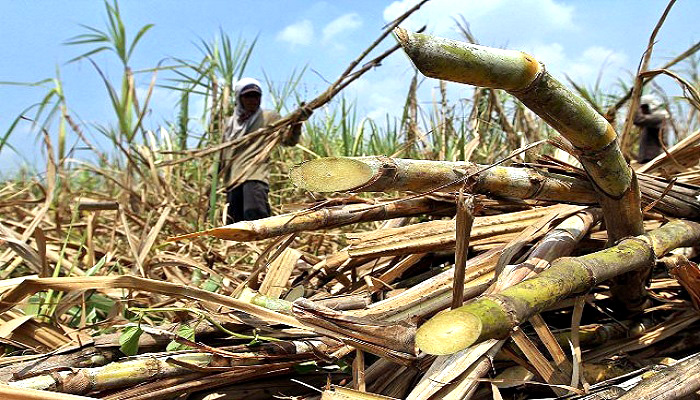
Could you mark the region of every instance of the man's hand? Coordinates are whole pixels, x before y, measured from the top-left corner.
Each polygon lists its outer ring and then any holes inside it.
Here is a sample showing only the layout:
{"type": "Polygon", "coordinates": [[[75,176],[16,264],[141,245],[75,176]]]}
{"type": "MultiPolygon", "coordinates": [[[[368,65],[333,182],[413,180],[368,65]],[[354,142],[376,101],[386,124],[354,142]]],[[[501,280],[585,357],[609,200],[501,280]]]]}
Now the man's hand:
{"type": "Polygon", "coordinates": [[[301,102],[299,108],[301,111],[299,119],[299,123],[308,120],[313,113],[313,109],[307,106],[305,102],[301,102]]]}

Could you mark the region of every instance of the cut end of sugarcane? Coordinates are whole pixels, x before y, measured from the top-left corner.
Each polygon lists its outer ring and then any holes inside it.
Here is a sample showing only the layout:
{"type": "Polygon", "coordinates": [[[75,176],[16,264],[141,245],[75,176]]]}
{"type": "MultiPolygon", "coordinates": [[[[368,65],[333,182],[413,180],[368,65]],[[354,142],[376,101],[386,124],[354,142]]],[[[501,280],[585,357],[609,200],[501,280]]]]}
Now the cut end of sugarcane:
{"type": "Polygon", "coordinates": [[[204,236],[212,236],[220,239],[236,241],[248,241],[255,240],[251,231],[245,222],[243,222],[201,231],[193,233],[169,237],[165,240],[169,242],[174,242],[188,239],[192,239],[204,236]]]}
{"type": "Polygon", "coordinates": [[[315,192],[335,192],[350,191],[366,184],[370,181],[374,174],[370,166],[363,162],[357,159],[329,157],[308,161],[293,168],[290,173],[290,178],[295,186],[307,190],[315,192]]]}
{"type": "Polygon", "coordinates": [[[399,44],[403,45],[408,42],[409,38],[408,33],[405,29],[402,28],[397,26],[398,27],[394,28],[393,32],[399,44]]]}
{"type": "Polygon", "coordinates": [[[470,346],[479,338],[482,327],[480,319],[471,313],[447,311],[437,315],[424,324],[417,330],[416,337],[416,344],[418,348],[426,353],[434,355],[446,355],[453,354],[470,346]]]}

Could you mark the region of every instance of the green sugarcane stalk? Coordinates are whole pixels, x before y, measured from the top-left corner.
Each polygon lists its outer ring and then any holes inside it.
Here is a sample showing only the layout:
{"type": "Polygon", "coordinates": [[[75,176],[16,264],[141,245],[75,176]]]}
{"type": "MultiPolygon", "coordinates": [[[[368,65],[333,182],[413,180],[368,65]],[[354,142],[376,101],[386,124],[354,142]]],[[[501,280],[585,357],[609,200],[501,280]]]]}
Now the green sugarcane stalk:
{"type": "Polygon", "coordinates": [[[601,251],[580,257],[565,257],[555,260],[550,268],[533,278],[508,288],[498,294],[486,295],[474,300],[459,308],[439,314],[420,327],[416,336],[416,343],[420,349],[430,354],[450,354],[487,339],[507,337],[513,328],[564,298],[587,291],[604,281],[627,272],[652,267],[657,258],[676,248],[696,245],[700,240],[700,224],[688,221],[676,220],[645,235],[624,239],[617,245],[601,251]]]}
{"type": "Polygon", "coordinates": [[[467,182],[472,193],[485,194],[530,199],[561,201],[588,205],[596,200],[589,183],[569,176],[538,171],[532,168],[492,167],[466,162],[456,162],[402,159],[379,156],[371,157],[333,157],[311,160],[294,167],[290,173],[291,180],[297,187],[316,192],[331,192],[338,191],[361,192],[404,191],[424,192],[429,190],[454,191],[458,190],[467,182]]]}
{"type": "Polygon", "coordinates": [[[54,373],[49,373],[25,379],[9,382],[8,385],[15,388],[59,391],[72,394],[85,394],[95,391],[99,391],[124,387],[141,383],[145,381],[193,373],[191,369],[171,363],[169,360],[175,360],[201,367],[210,366],[214,356],[209,353],[186,353],[166,356],[158,358],[154,357],[147,357],[109,364],[103,367],[87,368],[81,368],[68,371],[61,371],[54,373]]]}
{"type": "MultiPolygon", "coordinates": [[[[628,236],[639,235],[644,232],[643,228],[639,189],[636,176],[623,157],[615,131],[611,124],[584,100],[573,93],[549,74],[541,63],[523,52],[496,49],[420,34],[411,33],[397,27],[394,32],[398,41],[419,71],[430,77],[485,87],[503,89],[516,97],[571,142],[578,152],[578,157],[593,183],[603,210],[610,244],[628,236]]],[[[637,311],[643,307],[646,291],[643,285],[649,270],[639,270],[621,278],[623,285],[613,289],[613,296],[626,310],[637,311]]]]}
{"type": "MultiPolygon", "coordinates": [[[[294,167],[289,175],[295,185],[307,190],[319,192],[345,191],[352,192],[367,192],[406,191],[425,192],[438,189],[442,191],[459,191],[466,182],[470,192],[499,197],[510,197],[582,204],[597,204],[598,200],[593,185],[588,181],[571,176],[543,171],[534,168],[489,166],[465,162],[401,159],[382,156],[364,157],[334,157],[311,160],[294,167]]],[[[696,190],[680,185],[671,185],[666,181],[642,176],[639,183],[646,203],[656,202],[654,208],[668,216],[690,219],[700,218],[700,206],[695,198],[700,194],[696,190]]],[[[236,236],[243,237],[244,229],[249,235],[263,238],[266,231],[304,226],[315,218],[323,218],[328,226],[343,223],[343,213],[338,210],[338,220],[334,210],[327,218],[323,210],[314,213],[303,214],[304,218],[287,216],[285,220],[261,220],[260,226],[238,224],[227,226],[237,230],[236,236]],[[284,228],[275,227],[274,223],[283,224],[284,228]]],[[[224,232],[221,227],[201,233],[222,237],[232,231],[224,232]]],[[[396,209],[397,214],[401,209],[409,210],[413,200],[409,200],[405,206],[396,209]]],[[[305,229],[316,229],[323,223],[317,222],[305,229]]],[[[397,207],[388,202],[389,211],[397,207]]]]}

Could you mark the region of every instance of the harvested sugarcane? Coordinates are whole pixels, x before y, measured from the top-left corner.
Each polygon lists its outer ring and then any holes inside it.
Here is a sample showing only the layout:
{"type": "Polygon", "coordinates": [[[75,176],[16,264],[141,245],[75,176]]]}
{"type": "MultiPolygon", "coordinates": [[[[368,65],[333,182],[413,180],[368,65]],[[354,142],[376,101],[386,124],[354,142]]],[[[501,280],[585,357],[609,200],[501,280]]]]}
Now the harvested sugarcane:
{"type": "MultiPolygon", "coordinates": [[[[643,234],[640,192],[634,172],[625,161],[613,126],[584,100],[572,93],[546,71],[543,65],[530,56],[522,52],[496,49],[409,32],[397,27],[394,32],[397,39],[415,66],[426,76],[479,86],[506,90],[517,98],[571,142],[578,153],[578,157],[592,182],[603,210],[610,244],[624,237],[643,234]]],[[[620,284],[613,288],[613,294],[624,309],[637,313],[644,305],[646,294],[644,284],[649,272],[647,268],[619,277],[620,284]]]]}
{"type": "Polygon", "coordinates": [[[193,370],[171,362],[170,359],[189,364],[195,367],[203,367],[210,366],[214,358],[213,354],[205,353],[191,353],[187,354],[161,356],[160,358],[152,357],[147,357],[135,360],[113,363],[103,367],[85,368],[46,374],[20,380],[9,382],[10,386],[17,388],[26,388],[30,389],[59,391],[72,394],[85,394],[95,391],[125,387],[141,382],[146,379],[156,379],[188,374],[192,374],[193,370]]]}
{"type": "Polygon", "coordinates": [[[495,196],[570,202],[580,204],[588,204],[594,202],[595,198],[589,183],[569,176],[538,171],[532,168],[492,167],[466,162],[456,162],[402,159],[383,157],[331,158],[314,159],[296,166],[290,173],[290,178],[295,185],[304,189],[317,192],[333,192],[337,191],[358,192],[404,191],[425,192],[429,190],[456,191],[466,184],[470,192],[495,196]]]}
{"type": "Polygon", "coordinates": [[[167,239],[171,241],[194,238],[206,235],[228,240],[243,241],[260,240],[292,233],[320,229],[327,229],[362,222],[377,221],[426,214],[447,214],[455,209],[453,204],[424,197],[400,202],[379,203],[375,205],[359,204],[325,208],[313,211],[303,211],[295,213],[279,215],[252,221],[244,221],[195,233],[177,236],[167,239]]]}
{"type": "MultiPolygon", "coordinates": [[[[391,158],[383,157],[335,157],[314,159],[294,167],[290,173],[290,178],[296,186],[310,191],[321,192],[332,192],[336,191],[357,192],[407,191],[426,192],[438,189],[445,192],[458,190],[464,186],[472,193],[501,197],[563,202],[574,204],[596,204],[597,200],[593,185],[587,180],[574,176],[543,171],[529,167],[509,167],[480,165],[468,162],[456,162],[391,158]]],[[[700,188],[687,185],[675,185],[658,177],[640,177],[639,183],[644,202],[648,204],[655,202],[655,208],[668,216],[694,219],[700,217],[700,205],[697,201],[700,188]],[[667,188],[667,194],[661,196],[667,188]]],[[[415,199],[405,200],[411,204],[415,199]]],[[[211,234],[217,236],[215,228],[211,234]]]]}
{"type": "Polygon", "coordinates": [[[509,288],[495,295],[486,295],[468,303],[460,308],[439,314],[420,327],[417,333],[416,340],[418,347],[431,354],[450,354],[465,348],[474,343],[493,338],[501,338],[507,336],[513,328],[547,307],[566,297],[584,292],[599,283],[629,271],[653,266],[656,257],[660,257],[675,248],[693,245],[700,241],[700,224],[686,221],[677,220],[647,234],[633,238],[624,239],[616,246],[594,253],[579,257],[560,258],[554,261],[550,268],[533,278],[509,288]]]}
{"type": "Polygon", "coordinates": [[[621,400],[667,400],[683,398],[692,395],[700,389],[700,380],[697,375],[698,369],[700,366],[700,353],[691,356],[657,372],[652,376],[646,379],[623,395],[618,398],[621,400]]]}
{"type": "MultiPolygon", "coordinates": [[[[450,250],[455,247],[455,234],[456,224],[455,220],[445,221],[438,220],[412,225],[407,227],[386,229],[373,233],[353,244],[348,248],[324,259],[316,268],[330,268],[340,266],[349,259],[354,258],[388,256],[421,253],[429,251],[450,250]]],[[[492,240],[499,235],[505,235],[522,231],[536,220],[551,213],[556,213],[561,216],[577,212],[582,206],[556,205],[507,214],[508,218],[500,216],[475,217],[470,240],[472,245],[479,245],[481,240],[492,240]]]]}
{"type": "MultiPolygon", "coordinates": [[[[395,35],[414,65],[426,76],[485,87],[505,89],[515,96],[571,142],[580,153],[582,163],[601,194],[614,199],[620,199],[625,195],[627,201],[640,197],[637,191],[635,198],[633,172],[624,160],[618,145],[614,128],[586,102],[569,91],[549,74],[540,63],[530,56],[522,52],[496,49],[419,34],[410,33],[397,27],[395,35]]],[[[617,221],[608,225],[622,227],[621,223],[627,223],[637,227],[636,231],[641,232],[641,214],[639,209],[625,206],[619,209],[625,212],[629,222],[617,221]]],[[[638,199],[633,205],[640,204],[638,199]]]]}
{"type": "MultiPolygon", "coordinates": [[[[469,390],[474,390],[476,386],[474,380],[483,376],[490,370],[492,357],[479,357],[480,353],[475,357],[468,357],[480,349],[484,352],[498,351],[505,342],[504,340],[489,340],[451,355],[438,357],[430,370],[419,383],[408,399],[415,398],[420,394],[425,398],[436,393],[440,389],[443,397],[449,393],[453,395],[460,395],[469,390]],[[470,374],[470,379],[464,379],[462,371],[474,371],[470,374]],[[442,385],[447,382],[452,383],[442,389],[442,385]],[[459,369],[453,365],[460,365],[459,369]],[[446,376],[450,372],[452,377],[446,376]],[[440,385],[435,384],[440,381],[440,385]]],[[[524,280],[529,273],[535,272],[537,268],[542,269],[555,258],[570,254],[573,248],[585,235],[600,218],[600,211],[588,209],[578,213],[565,219],[554,229],[548,232],[536,246],[522,265],[505,268],[500,274],[497,281],[489,289],[489,293],[497,292],[524,280]]]]}

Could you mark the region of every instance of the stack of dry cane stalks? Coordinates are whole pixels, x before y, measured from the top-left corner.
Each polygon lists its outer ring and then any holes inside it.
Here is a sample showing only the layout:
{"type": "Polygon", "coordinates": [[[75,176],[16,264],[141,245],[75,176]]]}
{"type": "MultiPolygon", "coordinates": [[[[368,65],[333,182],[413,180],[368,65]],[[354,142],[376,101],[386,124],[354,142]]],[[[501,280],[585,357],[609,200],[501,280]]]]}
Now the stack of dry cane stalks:
{"type": "MultiPolygon", "coordinates": [[[[692,134],[662,155],[633,171],[624,160],[614,128],[598,113],[549,75],[540,63],[526,54],[434,38],[397,29],[396,38],[419,70],[428,76],[510,91],[564,136],[557,144],[578,157],[584,169],[551,158],[510,166],[373,157],[316,159],[293,168],[290,178],[297,186],[313,192],[351,193],[311,204],[302,211],[185,234],[169,206],[145,220],[112,202],[81,202],[70,226],[44,221],[47,210],[25,190],[7,186],[0,205],[14,207],[1,227],[3,279],[0,283],[0,342],[12,351],[0,359],[0,397],[7,399],[230,399],[301,398],[342,399],[587,398],[680,398],[700,390],[695,372],[700,363],[700,341],[695,333],[700,323],[700,271],[694,261],[700,235],[700,191],[697,169],[700,132],[692,134]],[[58,240],[63,231],[79,231],[79,246],[58,240]],[[26,268],[34,274],[6,280],[16,268],[26,268]],[[169,244],[156,241],[163,228],[174,235],[169,244]],[[97,214],[112,216],[113,226],[99,226],[97,214]],[[390,193],[372,198],[354,195],[361,192],[390,193]],[[115,264],[114,250],[129,249],[115,264]],[[135,226],[146,228],[141,238],[131,233],[135,226]],[[34,315],[23,312],[34,305],[34,315]]],[[[538,142],[518,151],[537,152],[538,142]]]]}

